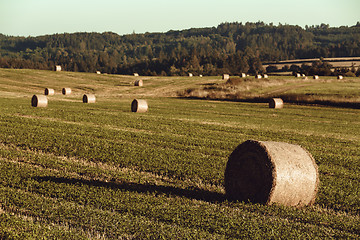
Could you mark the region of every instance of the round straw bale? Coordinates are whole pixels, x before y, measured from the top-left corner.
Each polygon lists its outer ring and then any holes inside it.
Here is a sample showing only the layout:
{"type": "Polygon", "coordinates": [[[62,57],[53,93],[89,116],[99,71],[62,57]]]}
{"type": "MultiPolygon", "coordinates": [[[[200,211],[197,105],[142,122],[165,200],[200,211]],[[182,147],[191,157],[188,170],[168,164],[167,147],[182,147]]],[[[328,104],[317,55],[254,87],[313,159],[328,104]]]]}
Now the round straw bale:
{"type": "Polygon", "coordinates": [[[84,94],[83,97],[83,103],[94,103],[96,102],[96,98],[94,94],[84,94]]]}
{"type": "Polygon", "coordinates": [[[33,96],[31,100],[31,105],[34,107],[47,107],[48,105],[48,100],[46,96],[44,95],[33,95],[33,96]]]}
{"type": "Polygon", "coordinates": [[[225,80],[229,80],[230,76],[229,74],[223,74],[222,79],[225,80]]]}
{"type": "Polygon", "coordinates": [[[225,187],[226,195],[229,200],[249,201],[255,203],[260,203],[269,205],[274,203],[289,206],[301,206],[314,204],[318,188],[319,180],[318,168],[311,154],[300,146],[281,142],[261,141],[248,140],[237,147],[231,154],[226,165],[225,176],[225,187]]]}
{"type": "Polygon", "coordinates": [[[313,78],[314,79],[319,79],[319,76],[318,75],[314,75],[313,78]]]}
{"type": "Polygon", "coordinates": [[[149,111],[148,110],[148,105],[146,100],[140,99],[134,99],[131,104],[131,111],[133,112],[137,112],[141,113],[149,111]]]}
{"type": "Polygon", "coordinates": [[[62,92],[63,95],[67,95],[71,94],[71,88],[64,88],[63,87],[62,92]]]}
{"type": "Polygon", "coordinates": [[[283,108],[283,100],[280,98],[273,98],[269,100],[269,108],[283,108]]]}
{"type": "Polygon", "coordinates": [[[259,75],[255,75],[256,80],[257,79],[261,79],[262,77],[262,76],[258,74],[259,75]]]}
{"type": "Polygon", "coordinates": [[[47,95],[54,95],[55,93],[54,89],[49,88],[45,88],[44,94],[47,95]]]}
{"type": "Polygon", "coordinates": [[[338,75],[337,78],[338,79],[343,79],[343,76],[342,75],[338,75]]]}
{"type": "Polygon", "coordinates": [[[143,81],[139,79],[137,79],[136,81],[135,79],[134,86],[143,86],[143,81]]]}

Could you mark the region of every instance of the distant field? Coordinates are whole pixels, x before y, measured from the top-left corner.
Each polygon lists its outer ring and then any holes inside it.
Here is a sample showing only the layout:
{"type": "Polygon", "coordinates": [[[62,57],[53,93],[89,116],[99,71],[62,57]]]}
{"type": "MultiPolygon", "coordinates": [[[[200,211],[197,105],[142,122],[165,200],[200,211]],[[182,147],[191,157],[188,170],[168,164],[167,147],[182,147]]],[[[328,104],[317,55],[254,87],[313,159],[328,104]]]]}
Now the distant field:
{"type": "MultiPolygon", "coordinates": [[[[187,89],[210,88],[222,83],[221,77],[139,77],[144,80],[144,87],[133,87],[135,77],[127,76],[45,71],[0,69],[0,239],[160,239],[233,239],[240,238],[289,239],[360,238],[360,155],[360,126],[359,109],[300,105],[286,103],[284,109],[269,109],[266,103],[235,102],[177,98],[177,93],[187,89]],[[311,207],[299,208],[276,206],[267,206],[242,202],[230,202],[225,199],[223,185],[225,165],[229,156],[237,145],[248,139],[280,141],[301,145],[313,155],[319,167],[321,184],[315,205],[311,207]],[[55,88],[56,96],[48,96],[49,104],[47,108],[34,108],[29,105],[32,94],[42,94],[45,87],[55,88]],[[145,98],[149,104],[149,112],[139,114],[130,112],[130,103],[135,98],[145,98]],[[97,104],[83,104],[80,97],[86,92],[96,93],[97,104]],[[61,87],[71,87],[74,94],[67,96],[60,95],[61,87]]],[[[301,83],[304,87],[296,87],[283,79],[278,79],[276,83],[265,86],[248,85],[251,94],[283,93],[285,88],[291,94],[319,94],[337,96],[346,92],[354,99],[359,99],[358,80],[349,80],[345,86],[332,79],[323,83],[301,83]]]]}
{"type": "MultiPolygon", "coordinates": [[[[353,66],[357,69],[359,68],[360,64],[360,57],[344,57],[342,58],[324,58],[323,60],[328,62],[335,68],[341,67],[345,67],[349,68],[353,66]]],[[[267,63],[262,66],[265,68],[269,66],[269,65],[273,66],[277,66],[278,70],[282,68],[286,65],[290,66],[294,64],[295,65],[300,66],[304,63],[310,65],[311,65],[312,62],[320,60],[318,59],[320,58],[317,58],[313,59],[297,59],[293,60],[279,61],[275,63],[267,63]]]]}
{"type": "Polygon", "coordinates": [[[242,79],[234,76],[228,82],[223,81],[215,83],[204,84],[198,87],[188,89],[179,92],[179,96],[186,97],[225,100],[246,101],[267,102],[269,98],[276,97],[282,97],[286,102],[304,104],[302,103],[340,106],[356,108],[360,108],[360,96],[359,92],[360,86],[360,78],[356,77],[349,77],[339,80],[335,77],[321,77],[316,80],[311,77],[303,78],[296,78],[292,76],[270,76],[269,79],[255,79],[253,76],[242,79]]]}

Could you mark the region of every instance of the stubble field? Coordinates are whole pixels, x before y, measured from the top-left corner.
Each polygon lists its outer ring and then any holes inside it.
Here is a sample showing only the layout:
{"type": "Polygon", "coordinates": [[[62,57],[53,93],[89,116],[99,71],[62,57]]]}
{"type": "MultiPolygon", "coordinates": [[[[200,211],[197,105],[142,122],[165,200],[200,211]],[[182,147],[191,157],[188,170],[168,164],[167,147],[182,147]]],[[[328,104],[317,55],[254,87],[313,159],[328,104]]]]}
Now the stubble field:
{"type": "MultiPolygon", "coordinates": [[[[203,239],[272,238],[295,239],[360,238],[360,192],[358,187],[360,182],[360,115],[359,109],[307,105],[285,104],[284,109],[269,109],[267,104],[177,98],[176,91],[222,82],[221,77],[143,77],[144,87],[133,87],[135,77],[63,72],[0,69],[0,238],[31,239],[160,239],[203,239]],[[279,141],[301,145],[311,153],[319,166],[320,182],[319,192],[314,206],[302,208],[262,205],[243,202],[230,202],[225,199],[223,186],[225,165],[229,156],[236,146],[249,139],[279,141]],[[48,108],[34,108],[29,104],[32,94],[42,94],[46,87],[55,89],[56,95],[48,97],[49,103],[48,108]],[[135,98],[147,99],[149,106],[148,113],[131,113],[130,108],[131,101],[135,98]],[[81,102],[83,93],[96,93],[97,99],[96,104],[85,104],[81,102]],[[73,95],[65,96],[60,94],[61,87],[72,87],[73,95]]],[[[303,91],[317,93],[323,90],[317,85],[314,89],[309,86],[303,91]]],[[[353,93],[353,88],[347,88],[345,83],[338,88],[353,93]]],[[[273,85],[269,91],[276,90],[273,85]]]]}

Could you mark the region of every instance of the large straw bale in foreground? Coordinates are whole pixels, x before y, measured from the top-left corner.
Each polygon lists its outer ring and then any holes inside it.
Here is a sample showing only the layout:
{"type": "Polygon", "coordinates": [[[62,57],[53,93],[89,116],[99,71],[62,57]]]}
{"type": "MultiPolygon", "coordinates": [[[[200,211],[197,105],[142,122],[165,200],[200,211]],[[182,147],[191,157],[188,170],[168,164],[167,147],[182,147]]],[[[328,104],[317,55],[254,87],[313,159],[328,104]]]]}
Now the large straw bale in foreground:
{"type": "Polygon", "coordinates": [[[227,198],[230,200],[249,201],[254,203],[271,204],[280,204],[288,206],[299,206],[310,205],[314,203],[318,189],[319,180],[318,169],[312,155],[300,146],[281,142],[261,141],[248,140],[237,147],[231,154],[228,160],[225,172],[225,187],[227,198]]]}
{"type": "Polygon", "coordinates": [[[62,90],[62,94],[65,95],[70,95],[72,91],[71,88],[63,88],[62,90]]]}
{"type": "Polygon", "coordinates": [[[269,108],[283,108],[283,100],[280,98],[273,98],[269,100],[269,108]]]}
{"type": "Polygon", "coordinates": [[[44,95],[33,95],[33,96],[31,100],[31,105],[34,107],[47,107],[48,105],[48,100],[46,96],[44,95]]]}
{"type": "Polygon", "coordinates": [[[45,88],[44,94],[47,95],[54,95],[55,93],[54,89],[49,88],[45,88]]]}
{"type": "Polygon", "coordinates": [[[83,97],[83,103],[94,103],[96,102],[96,98],[94,94],[84,94],[83,97]]]}
{"type": "Polygon", "coordinates": [[[134,99],[131,104],[131,111],[133,112],[137,112],[141,113],[149,111],[148,110],[148,105],[146,100],[140,99],[134,99]]]}

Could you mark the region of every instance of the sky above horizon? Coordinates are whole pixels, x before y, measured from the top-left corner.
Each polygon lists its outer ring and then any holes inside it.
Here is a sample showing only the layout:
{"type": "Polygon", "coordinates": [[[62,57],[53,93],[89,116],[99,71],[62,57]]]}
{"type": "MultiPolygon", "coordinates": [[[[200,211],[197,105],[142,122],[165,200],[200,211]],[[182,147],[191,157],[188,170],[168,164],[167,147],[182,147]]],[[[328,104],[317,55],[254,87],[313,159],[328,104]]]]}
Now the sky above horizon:
{"type": "Polygon", "coordinates": [[[194,0],[133,0],[129,1],[119,0],[104,0],[100,1],[86,0],[64,0],[60,1],[38,0],[0,0],[0,33],[13,36],[35,36],[58,33],[89,32],[105,32],[110,31],[122,35],[134,32],[138,33],[153,32],[166,32],[170,30],[180,30],[192,28],[213,27],[225,22],[255,22],[262,21],[266,23],[297,25],[302,27],[316,25],[323,23],[328,24],[332,27],[347,26],[353,26],[360,21],[360,0],[277,0],[194,0]]]}

